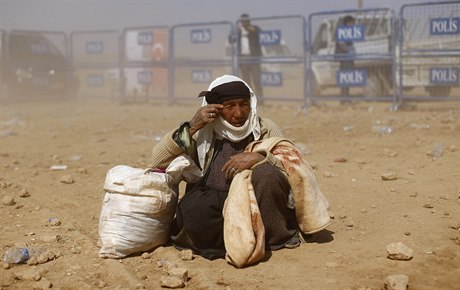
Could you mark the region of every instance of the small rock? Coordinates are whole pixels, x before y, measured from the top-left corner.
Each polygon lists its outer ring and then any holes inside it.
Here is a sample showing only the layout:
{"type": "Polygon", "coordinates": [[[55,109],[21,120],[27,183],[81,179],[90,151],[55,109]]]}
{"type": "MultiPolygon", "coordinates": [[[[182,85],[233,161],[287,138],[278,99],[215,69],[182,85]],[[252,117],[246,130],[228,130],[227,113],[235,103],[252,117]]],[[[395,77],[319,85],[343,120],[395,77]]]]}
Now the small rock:
{"type": "Polygon", "coordinates": [[[140,256],[144,259],[149,259],[150,258],[150,254],[147,252],[145,252],[140,256]]]}
{"type": "Polygon", "coordinates": [[[19,193],[19,197],[26,198],[26,197],[30,197],[30,195],[27,189],[23,188],[19,193]]]}
{"type": "Polygon", "coordinates": [[[454,145],[449,145],[446,149],[448,150],[446,151],[452,152],[456,152],[457,150],[456,146],[454,145]]]}
{"type": "Polygon", "coordinates": [[[346,227],[350,228],[354,226],[354,225],[353,221],[350,220],[345,222],[346,227]]]}
{"type": "Polygon", "coordinates": [[[386,278],[384,284],[385,289],[388,290],[406,290],[408,286],[409,279],[408,276],[401,274],[397,275],[391,275],[386,278]]]}
{"type": "Polygon", "coordinates": [[[456,223],[458,224],[452,224],[448,227],[455,230],[459,230],[460,228],[460,223],[456,223]]]}
{"type": "Polygon", "coordinates": [[[412,259],[413,251],[413,250],[401,242],[396,242],[398,243],[392,243],[388,245],[387,244],[387,248],[388,258],[396,260],[408,260],[412,259]]]}
{"type": "Polygon", "coordinates": [[[62,183],[67,184],[73,184],[75,181],[72,175],[63,175],[65,176],[61,176],[60,180],[58,180],[62,183]]]}
{"type": "Polygon", "coordinates": [[[86,168],[82,167],[79,168],[75,171],[80,174],[87,174],[88,172],[86,168]]]}
{"type": "Polygon", "coordinates": [[[404,233],[404,235],[409,236],[411,235],[411,233],[407,231],[404,233]]]}
{"type": "Polygon", "coordinates": [[[171,276],[176,277],[182,280],[184,283],[187,282],[188,278],[188,270],[184,268],[173,268],[167,273],[171,276]]]}
{"type": "Polygon", "coordinates": [[[329,171],[324,171],[323,173],[323,177],[328,178],[332,177],[334,175],[329,171]]]}
{"type": "Polygon", "coordinates": [[[326,262],[324,265],[325,267],[330,268],[335,268],[339,266],[339,264],[335,262],[326,262]]]}
{"type": "Polygon", "coordinates": [[[34,281],[38,281],[42,278],[37,269],[30,267],[31,268],[26,268],[24,272],[22,274],[22,278],[25,280],[34,281]]]}
{"type": "Polygon", "coordinates": [[[3,263],[3,267],[2,265],[3,269],[5,269],[6,270],[11,268],[11,265],[8,263],[3,263]]]}
{"type": "Polygon", "coordinates": [[[193,260],[193,254],[192,250],[188,249],[186,250],[182,250],[180,253],[181,259],[184,260],[193,260]]]}
{"type": "Polygon", "coordinates": [[[53,285],[50,281],[45,278],[42,278],[40,281],[35,284],[34,285],[34,289],[48,289],[53,287],[53,285]]]}
{"type": "Polygon", "coordinates": [[[408,196],[411,197],[417,197],[418,195],[418,193],[416,192],[413,193],[408,196]]]}
{"type": "Polygon", "coordinates": [[[398,179],[398,177],[395,173],[391,172],[385,172],[387,173],[382,173],[381,176],[382,180],[386,181],[390,181],[398,179]]]}
{"type": "Polygon", "coordinates": [[[80,254],[81,252],[81,247],[76,245],[72,245],[70,249],[71,253],[74,254],[80,254]]]}
{"type": "Polygon", "coordinates": [[[7,195],[2,198],[2,204],[7,206],[11,206],[15,204],[16,203],[13,197],[7,195]]]}
{"type": "Polygon", "coordinates": [[[335,162],[339,163],[343,163],[347,162],[347,159],[343,157],[337,157],[339,158],[335,158],[334,161],[335,162]]]}
{"type": "Polygon", "coordinates": [[[161,284],[161,287],[166,288],[173,288],[171,289],[181,288],[185,287],[185,284],[182,279],[176,277],[168,276],[163,275],[160,280],[161,284]]]}
{"type": "Polygon", "coordinates": [[[428,204],[424,204],[423,207],[426,208],[431,208],[429,209],[434,208],[433,205],[426,203],[428,204]]]}

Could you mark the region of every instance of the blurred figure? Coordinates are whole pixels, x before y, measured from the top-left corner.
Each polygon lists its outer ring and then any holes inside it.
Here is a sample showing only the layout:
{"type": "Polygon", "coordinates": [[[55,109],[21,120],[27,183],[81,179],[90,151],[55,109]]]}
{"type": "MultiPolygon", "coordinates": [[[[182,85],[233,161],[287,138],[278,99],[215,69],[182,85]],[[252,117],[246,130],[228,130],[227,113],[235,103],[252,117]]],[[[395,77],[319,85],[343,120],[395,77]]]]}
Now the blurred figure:
{"type": "Polygon", "coordinates": [[[260,27],[251,24],[249,14],[243,14],[240,16],[236,42],[237,41],[238,56],[240,73],[241,78],[245,80],[251,86],[258,97],[259,104],[263,105],[263,94],[261,82],[261,67],[258,59],[257,58],[262,56],[261,45],[260,47],[259,37],[260,27]]]}
{"type": "MultiPolygon", "coordinates": [[[[346,60],[340,62],[340,70],[354,69],[354,63],[353,58],[355,54],[355,48],[352,41],[336,41],[335,53],[340,55],[341,58],[345,58],[346,60]]],[[[347,26],[351,26],[355,25],[355,18],[350,15],[346,15],[343,20],[343,25],[347,26]]],[[[349,97],[349,86],[341,86],[341,96],[349,97]]]]}

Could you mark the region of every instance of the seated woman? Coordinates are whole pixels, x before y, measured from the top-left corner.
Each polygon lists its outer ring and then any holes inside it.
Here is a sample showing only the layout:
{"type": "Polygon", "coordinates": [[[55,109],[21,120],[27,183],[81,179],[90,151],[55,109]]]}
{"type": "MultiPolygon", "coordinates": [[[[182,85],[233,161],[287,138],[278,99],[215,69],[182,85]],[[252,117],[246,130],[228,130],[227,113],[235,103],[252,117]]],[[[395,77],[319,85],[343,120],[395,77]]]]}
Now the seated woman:
{"type": "Polygon", "coordinates": [[[230,75],[224,75],[211,82],[208,91],[204,91],[198,95],[204,97],[203,104],[189,122],[182,123],[179,128],[167,133],[153,149],[153,167],[165,167],[180,154],[188,153],[203,172],[204,178],[196,184],[187,184],[185,195],[179,202],[171,237],[174,245],[178,248],[188,248],[208,259],[223,258],[225,254],[223,234],[223,219],[222,212],[232,179],[236,174],[246,169],[253,169],[252,182],[264,225],[267,249],[276,250],[284,247],[293,248],[300,244],[294,210],[288,207],[290,188],[288,180],[275,165],[279,161],[270,153],[243,152],[245,148],[250,142],[271,137],[282,137],[282,132],[271,120],[257,116],[257,99],[251,88],[240,78],[230,75]]]}

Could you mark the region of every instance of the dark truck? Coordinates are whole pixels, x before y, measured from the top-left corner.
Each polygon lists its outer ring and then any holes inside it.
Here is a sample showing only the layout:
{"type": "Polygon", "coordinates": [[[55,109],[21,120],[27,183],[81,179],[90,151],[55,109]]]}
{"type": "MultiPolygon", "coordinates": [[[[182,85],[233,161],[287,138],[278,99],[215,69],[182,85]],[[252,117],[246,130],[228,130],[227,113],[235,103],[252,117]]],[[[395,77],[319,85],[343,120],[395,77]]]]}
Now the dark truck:
{"type": "Polygon", "coordinates": [[[9,96],[34,96],[38,95],[71,96],[76,92],[78,85],[78,81],[74,74],[71,61],[66,57],[65,52],[59,50],[57,46],[50,40],[39,32],[12,32],[7,35],[2,51],[2,74],[9,96]]]}

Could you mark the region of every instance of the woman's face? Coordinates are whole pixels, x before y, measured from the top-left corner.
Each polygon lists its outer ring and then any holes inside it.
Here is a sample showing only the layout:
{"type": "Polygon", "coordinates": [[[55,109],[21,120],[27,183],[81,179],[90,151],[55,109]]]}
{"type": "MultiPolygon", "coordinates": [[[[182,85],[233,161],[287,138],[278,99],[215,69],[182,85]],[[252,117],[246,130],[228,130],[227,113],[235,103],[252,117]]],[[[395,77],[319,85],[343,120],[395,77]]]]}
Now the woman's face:
{"type": "Polygon", "coordinates": [[[250,100],[246,98],[241,98],[222,102],[223,108],[220,112],[221,116],[234,127],[240,127],[244,125],[250,114],[251,110],[250,104],[250,100]]]}

